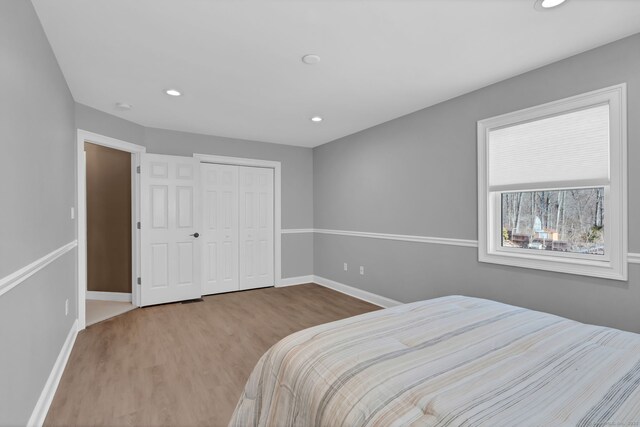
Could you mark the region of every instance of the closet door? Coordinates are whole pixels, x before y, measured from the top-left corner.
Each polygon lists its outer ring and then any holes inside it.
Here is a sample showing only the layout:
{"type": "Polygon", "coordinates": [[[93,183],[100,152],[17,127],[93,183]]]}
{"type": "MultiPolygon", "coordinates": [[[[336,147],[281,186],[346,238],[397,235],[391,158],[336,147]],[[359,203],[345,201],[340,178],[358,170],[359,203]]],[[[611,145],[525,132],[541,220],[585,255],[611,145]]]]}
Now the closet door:
{"type": "Polygon", "coordinates": [[[239,222],[240,247],[239,251],[240,289],[245,289],[274,286],[274,173],[273,169],[253,167],[239,167],[239,199],[240,203],[239,222]]]}
{"type": "Polygon", "coordinates": [[[203,255],[202,259],[203,289],[203,294],[212,294],[239,290],[238,267],[238,167],[236,166],[202,163],[203,200],[203,255]]]}

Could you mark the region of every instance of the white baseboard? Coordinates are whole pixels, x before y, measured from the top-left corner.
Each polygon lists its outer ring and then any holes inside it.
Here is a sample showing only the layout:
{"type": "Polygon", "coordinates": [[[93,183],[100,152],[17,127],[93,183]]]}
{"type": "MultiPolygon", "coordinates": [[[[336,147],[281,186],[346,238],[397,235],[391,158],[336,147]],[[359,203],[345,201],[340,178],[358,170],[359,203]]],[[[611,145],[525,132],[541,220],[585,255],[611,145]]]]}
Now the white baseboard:
{"type": "Polygon", "coordinates": [[[28,427],[39,427],[43,425],[50,406],[69,358],[78,333],[78,322],[76,318],[63,345],[50,374],[27,424],[28,427]]]}
{"type": "Polygon", "coordinates": [[[314,283],[314,275],[308,275],[306,276],[300,276],[296,277],[284,278],[280,279],[275,286],[278,287],[282,287],[291,286],[310,283],[314,283]]]}
{"type": "Polygon", "coordinates": [[[132,294],[130,293],[109,292],[93,291],[86,291],[86,299],[91,300],[111,301],[126,302],[132,302],[132,294]]]}
{"type": "Polygon", "coordinates": [[[276,287],[282,287],[313,283],[326,287],[345,294],[373,304],[382,307],[387,308],[403,304],[401,302],[366,291],[325,278],[313,275],[309,275],[307,276],[303,276],[281,279],[276,285],[276,287]]]}
{"type": "Polygon", "coordinates": [[[328,279],[318,276],[313,276],[313,282],[320,285],[351,296],[384,308],[388,308],[402,304],[404,304],[398,301],[363,290],[347,285],[328,279]]]}

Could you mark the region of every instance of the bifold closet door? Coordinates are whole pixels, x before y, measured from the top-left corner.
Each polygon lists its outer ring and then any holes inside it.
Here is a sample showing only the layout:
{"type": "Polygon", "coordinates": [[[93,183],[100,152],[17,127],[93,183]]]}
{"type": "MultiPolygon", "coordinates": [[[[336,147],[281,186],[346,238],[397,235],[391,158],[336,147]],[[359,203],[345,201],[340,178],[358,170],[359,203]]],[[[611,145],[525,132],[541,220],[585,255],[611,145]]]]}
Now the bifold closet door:
{"type": "Polygon", "coordinates": [[[238,207],[238,166],[203,163],[201,167],[203,182],[203,222],[204,226],[202,236],[203,242],[203,255],[202,259],[203,267],[203,295],[239,290],[238,249],[238,207]]]}
{"type": "Polygon", "coordinates": [[[245,289],[274,286],[274,173],[273,169],[255,167],[240,167],[238,176],[239,180],[239,238],[240,242],[239,253],[239,279],[240,289],[245,289]]]}

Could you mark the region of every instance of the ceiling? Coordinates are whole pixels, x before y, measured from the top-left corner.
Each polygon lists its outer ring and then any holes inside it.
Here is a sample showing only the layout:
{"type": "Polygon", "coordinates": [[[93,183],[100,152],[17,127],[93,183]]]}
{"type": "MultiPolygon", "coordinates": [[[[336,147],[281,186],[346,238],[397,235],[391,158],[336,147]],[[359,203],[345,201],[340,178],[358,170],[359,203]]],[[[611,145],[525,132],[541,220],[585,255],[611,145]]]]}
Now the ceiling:
{"type": "Polygon", "coordinates": [[[534,10],[534,0],[54,0],[32,0],[75,100],[97,109],[149,127],[153,127],[300,146],[313,147],[589,49],[640,32],[640,0],[570,0],[558,8],[542,12],[534,10]],[[319,54],[321,63],[306,66],[300,59],[306,54],[319,54]],[[185,94],[179,98],[165,95],[164,89],[177,88],[185,94]],[[134,105],[130,111],[119,111],[115,105],[118,101],[134,105]],[[325,118],[320,124],[308,120],[316,114],[325,118]]]}

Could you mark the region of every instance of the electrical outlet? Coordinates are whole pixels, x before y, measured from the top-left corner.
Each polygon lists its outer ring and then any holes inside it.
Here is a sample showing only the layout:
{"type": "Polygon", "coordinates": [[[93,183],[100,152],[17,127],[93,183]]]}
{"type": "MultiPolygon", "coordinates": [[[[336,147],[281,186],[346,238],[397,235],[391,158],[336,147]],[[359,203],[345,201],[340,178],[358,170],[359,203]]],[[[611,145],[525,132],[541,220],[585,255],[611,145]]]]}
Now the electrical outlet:
{"type": "Polygon", "coordinates": [[[348,271],[348,265],[345,261],[344,266],[344,271],[348,271]]]}
{"type": "Polygon", "coordinates": [[[70,215],[72,220],[75,219],[75,209],[76,208],[72,207],[70,209],[70,215]]]}
{"type": "Polygon", "coordinates": [[[360,275],[364,275],[364,266],[360,266],[360,275]]]}
{"type": "Polygon", "coordinates": [[[67,298],[65,301],[65,316],[68,316],[69,312],[69,301],[67,298]]]}

